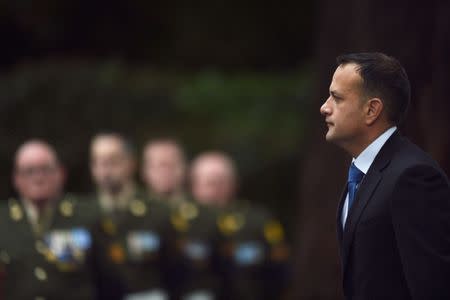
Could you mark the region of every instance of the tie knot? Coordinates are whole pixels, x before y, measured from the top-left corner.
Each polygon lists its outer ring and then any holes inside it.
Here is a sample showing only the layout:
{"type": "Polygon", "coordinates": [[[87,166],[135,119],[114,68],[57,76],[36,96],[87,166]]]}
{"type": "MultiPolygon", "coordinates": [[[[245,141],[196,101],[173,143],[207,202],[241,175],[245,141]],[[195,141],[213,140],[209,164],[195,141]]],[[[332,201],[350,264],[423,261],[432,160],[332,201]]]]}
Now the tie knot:
{"type": "Polygon", "coordinates": [[[359,184],[363,177],[364,177],[364,173],[360,170],[358,169],[354,163],[352,163],[349,169],[348,180],[348,182],[359,184]]]}

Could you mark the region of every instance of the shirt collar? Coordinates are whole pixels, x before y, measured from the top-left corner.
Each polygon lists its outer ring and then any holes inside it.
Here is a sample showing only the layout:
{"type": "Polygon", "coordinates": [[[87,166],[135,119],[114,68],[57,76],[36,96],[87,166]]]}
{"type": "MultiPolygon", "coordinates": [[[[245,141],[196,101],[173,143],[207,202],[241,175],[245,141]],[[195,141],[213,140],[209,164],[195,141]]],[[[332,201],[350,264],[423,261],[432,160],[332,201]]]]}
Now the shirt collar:
{"type": "Polygon", "coordinates": [[[118,195],[112,196],[106,193],[99,191],[99,199],[100,205],[103,210],[107,212],[118,211],[122,211],[127,208],[129,203],[136,194],[137,189],[134,183],[129,183],[124,186],[122,190],[118,195]]]}
{"type": "Polygon", "coordinates": [[[359,170],[361,170],[366,175],[374,160],[381,149],[386,142],[397,129],[397,127],[395,126],[388,129],[369,145],[358,157],[353,159],[353,162],[359,170]]]}

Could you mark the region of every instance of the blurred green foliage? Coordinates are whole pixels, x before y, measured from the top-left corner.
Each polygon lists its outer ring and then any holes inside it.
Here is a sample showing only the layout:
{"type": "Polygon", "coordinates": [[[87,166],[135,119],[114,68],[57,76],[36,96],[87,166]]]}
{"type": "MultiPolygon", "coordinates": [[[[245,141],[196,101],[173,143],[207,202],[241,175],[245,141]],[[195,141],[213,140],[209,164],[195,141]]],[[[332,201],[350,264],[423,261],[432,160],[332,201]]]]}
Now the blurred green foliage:
{"type": "Polygon", "coordinates": [[[199,74],[184,83],[177,89],[175,98],[178,109],[184,112],[191,129],[190,135],[197,136],[199,145],[206,140],[210,145],[231,151],[241,155],[247,154],[248,159],[253,158],[275,159],[281,155],[292,152],[302,135],[305,118],[306,103],[304,102],[307,90],[307,81],[299,74],[286,75],[262,74],[246,74],[230,76],[217,73],[208,72],[199,74]]]}
{"type": "MultiPolygon", "coordinates": [[[[88,173],[88,147],[90,138],[97,132],[105,130],[117,130],[127,135],[136,142],[139,149],[148,138],[166,136],[178,138],[185,146],[189,157],[207,149],[217,149],[229,152],[237,161],[241,174],[243,196],[278,206],[277,198],[295,199],[295,175],[288,184],[281,173],[287,168],[292,168],[291,162],[297,160],[307,118],[310,81],[306,76],[308,68],[295,73],[223,73],[215,71],[205,71],[193,73],[157,70],[146,66],[135,67],[115,61],[100,63],[87,61],[48,61],[35,64],[23,64],[0,78],[0,134],[3,138],[0,156],[1,169],[0,178],[4,183],[9,181],[12,157],[17,146],[28,138],[37,137],[47,139],[56,146],[68,168],[70,177],[68,187],[72,191],[87,191],[91,188],[88,173]],[[264,189],[260,192],[263,181],[264,189]]],[[[0,192],[2,197],[9,196],[13,192],[11,187],[0,192]]]]}

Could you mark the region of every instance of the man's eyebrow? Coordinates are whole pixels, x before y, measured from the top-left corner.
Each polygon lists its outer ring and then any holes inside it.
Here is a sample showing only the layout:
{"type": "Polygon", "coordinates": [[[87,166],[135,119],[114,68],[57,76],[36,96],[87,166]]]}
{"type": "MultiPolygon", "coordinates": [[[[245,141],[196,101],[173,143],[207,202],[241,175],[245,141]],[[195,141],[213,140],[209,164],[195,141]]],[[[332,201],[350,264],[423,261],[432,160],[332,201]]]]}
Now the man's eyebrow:
{"type": "Polygon", "coordinates": [[[338,98],[342,96],[337,92],[334,90],[330,90],[330,94],[334,97],[338,97],[338,98]]]}

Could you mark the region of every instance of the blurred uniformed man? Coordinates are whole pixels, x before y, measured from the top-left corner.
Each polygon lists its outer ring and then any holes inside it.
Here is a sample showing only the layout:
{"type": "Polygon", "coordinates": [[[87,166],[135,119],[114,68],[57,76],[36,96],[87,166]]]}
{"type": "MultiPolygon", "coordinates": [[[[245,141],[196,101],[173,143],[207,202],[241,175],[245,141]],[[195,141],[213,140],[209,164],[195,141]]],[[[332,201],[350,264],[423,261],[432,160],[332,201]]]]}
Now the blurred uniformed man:
{"type": "Polygon", "coordinates": [[[16,152],[13,178],[15,187],[19,196],[17,200],[12,198],[0,207],[0,259],[1,267],[5,273],[4,290],[4,299],[56,299],[95,299],[91,267],[91,235],[88,229],[92,218],[90,208],[73,197],[63,195],[63,187],[65,179],[65,174],[60,162],[53,148],[44,141],[34,140],[25,143],[16,152]]]}
{"type": "Polygon", "coordinates": [[[149,194],[156,198],[169,204],[171,209],[170,221],[175,232],[171,239],[170,278],[173,299],[196,300],[208,300],[217,299],[217,293],[219,282],[213,267],[215,260],[215,244],[217,235],[214,210],[198,205],[187,197],[185,191],[186,165],[185,156],[182,148],[174,139],[157,139],[147,143],[143,152],[143,164],[142,175],[149,194]]]}
{"type": "Polygon", "coordinates": [[[121,135],[114,133],[97,135],[91,142],[91,171],[93,179],[97,187],[97,196],[102,215],[94,232],[94,246],[98,272],[99,273],[100,299],[129,299],[137,300],[141,299],[160,300],[168,299],[168,295],[165,272],[167,247],[166,238],[170,235],[169,214],[168,207],[159,202],[150,200],[143,192],[138,190],[134,180],[136,165],[133,149],[128,141],[121,135]]]}
{"type": "Polygon", "coordinates": [[[186,163],[184,151],[181,146],[177,141],[168,138],[166,139],[160,139],[149,141],[145,146],[143,153],[142,174],[142,178],[150,195],[154,198],[166,201],[171,205],[182,202],[187,199],[185,192],[186,163]]]}
{"type": "Polygon", "coordinates": [[[220,261],[217,272],[225,275],[221,295],[222,299],[280,299],[285,288],[287,272],[288,249],[285,242],[283,229],[279,222],[263,209],[245,202],[238,202],[235,198],[237,183],[236,169],[233,161],[226,154],[219,152],[208,152],[198,156],[193,162],[191,168],[191,190],[194,199],[203,204],[217,207],[221,209],[216,221],[221,236],[218,250],[220,261]]]}

